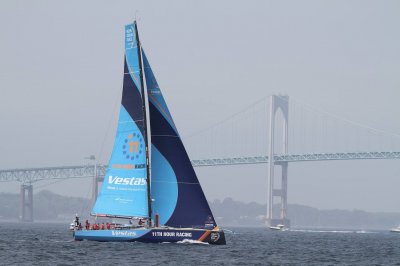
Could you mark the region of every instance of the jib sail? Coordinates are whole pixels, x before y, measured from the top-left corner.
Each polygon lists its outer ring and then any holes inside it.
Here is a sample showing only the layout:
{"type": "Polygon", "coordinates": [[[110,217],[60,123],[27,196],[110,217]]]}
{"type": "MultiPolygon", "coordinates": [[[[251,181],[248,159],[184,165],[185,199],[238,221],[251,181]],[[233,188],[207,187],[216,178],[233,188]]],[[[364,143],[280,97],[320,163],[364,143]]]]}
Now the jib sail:
{"type": "Polygon", "coordinates": [[[125,26],[125,54],[123,88],[118,124],[113,150],[101,190],[92,211],[92,215],[103,216],[132,217],[148,217],[149,213],[148,206],[148,184],[146,152],[145,127],[145,119],[142,82],[140,76],[140,49],[138,42],[136,27],[136,23],[125,26]]]}

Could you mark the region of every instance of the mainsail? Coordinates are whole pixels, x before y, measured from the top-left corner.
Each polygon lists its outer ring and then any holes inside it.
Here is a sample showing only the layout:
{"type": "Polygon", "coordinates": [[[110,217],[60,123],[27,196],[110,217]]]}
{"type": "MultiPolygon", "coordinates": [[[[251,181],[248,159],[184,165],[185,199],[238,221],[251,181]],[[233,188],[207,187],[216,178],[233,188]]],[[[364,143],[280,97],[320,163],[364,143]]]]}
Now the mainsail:
{"type": "Polygon", "coordinates": [[[152,142],[151,149],[151,191],[153,215],[157,213],[160,215],[160,223],[173,227],[204,227],[206,226],[215,227],[216,223],[190,161],[167,106],[156,80],[145,53],[143,51],[143,60],[149,104],[149,115],[151,131],[151,138],[152,142]]]}
{"type": "Polygon", "coordinates": [[[143,97],[143,89],[140,74],[140,49],[135,24],[130,24],[125,27],[125,55],[123,89],[122,99],[119,116],[117,132],[115,138],[113,150],[101,190],[96,202],[92,210],[92,215],[100,216],[123,217],[149,217],[148,196],[148,183],[146,149],[145,111],[143,97]]]}

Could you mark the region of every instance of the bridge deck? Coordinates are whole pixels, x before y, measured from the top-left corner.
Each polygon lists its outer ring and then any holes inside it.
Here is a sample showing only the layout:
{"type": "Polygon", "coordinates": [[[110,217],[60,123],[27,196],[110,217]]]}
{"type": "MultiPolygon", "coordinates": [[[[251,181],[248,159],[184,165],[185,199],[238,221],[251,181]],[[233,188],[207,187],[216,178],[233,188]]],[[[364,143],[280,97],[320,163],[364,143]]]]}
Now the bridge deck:
{"type": "MultiPolygon", "coordinates": [[[[16,181],[24,183],[31,183],[42,180],[49,179],[82,178],[95,176],[94,165],[81,165],[79,166],[47,167],[41,168],[14,169],[0,170],[0,182],[7,182],[16,181]]],[[[322,161],[337,160],[354,160],[377,159],[400,159],[400,152],[354,152],[350,153],[326,153],[304,154],[297,154],[275,155],[274,160],[275,164],[290,162],[322,161]]],[[[194,167],[217,166],[229,165],[252,164],[268,163],[268,156],[256,156],[252,157],[238,157],[226,158],[198,159],[192,160],[192,164],[194,167]]],[[[104,176],[108,166],[106,165],[97,165],[97,176],[104,176]]]]}
{"type": "MultiPolygon", "coordinates": [[[[400,159],[400,152],[354,152],[350,153],[325,153],[303,154],[291,154],[275,155],[274,160],[275,164],[278,164],[288,162],[295,162],[318,161],[341,160],[354,160],[377,159],[400,159]]],[[[247,164],[251,164],[268,163],[268,156],[257,156],[253,157],[246,157],[224,158],[200,159],[192,160],[193,167],[210,166],[226,165],[247,164]]]]}

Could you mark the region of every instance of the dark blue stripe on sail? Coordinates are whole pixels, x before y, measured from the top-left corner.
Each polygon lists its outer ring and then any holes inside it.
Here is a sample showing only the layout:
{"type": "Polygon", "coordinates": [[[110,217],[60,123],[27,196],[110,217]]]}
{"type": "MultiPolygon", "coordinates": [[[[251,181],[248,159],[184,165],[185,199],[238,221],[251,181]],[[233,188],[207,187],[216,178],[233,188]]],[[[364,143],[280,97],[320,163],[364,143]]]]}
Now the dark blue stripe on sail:
{"type": "Polygon", "coordinates": [[[127,64],[126,57],[124,63],[124,74],[123,87],[122,100],[122,104],[129,114],[133,120],[134,120],[142,134],[144,137],[144,124],[143,120],[144,118],[142,98],[140,92],[130,76],[129,71],[127,64]]]}
{"type": "Polygon", "coordinates": [[[153,104],[150,102],[149,106],[151,122],[152,143],[168,161],[176,175],[178,184],[178,198],[175,210],[170,218],[165,225],[176,227],[190,227],[195,226],[204,227],[207,222],[216,226],[213,216],[197,178],[188,156],[181,140],[176,134],[174,130],[168,122],[153,104]]]}

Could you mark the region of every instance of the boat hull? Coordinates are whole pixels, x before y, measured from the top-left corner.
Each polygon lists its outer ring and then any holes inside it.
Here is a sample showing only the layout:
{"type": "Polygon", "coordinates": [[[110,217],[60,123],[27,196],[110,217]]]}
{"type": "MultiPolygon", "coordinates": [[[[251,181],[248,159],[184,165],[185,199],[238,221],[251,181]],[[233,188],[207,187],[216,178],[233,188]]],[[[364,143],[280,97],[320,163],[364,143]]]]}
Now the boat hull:
{"type": "Polygon", "coordinates": [[[74,238],[78,241],[84,240],[108,242],[109,241],[118,242],[142,242],[151,243],[174,242],[178,242],[188,240],[197,241],[211,244],[222,245],[226,244],[224,231],[220,230],[192,229],[158,229],[156,228],[146,229],[140,228],[142,229],[129,229],[107,230],[82,230],[74,231],[74,238]]]}

